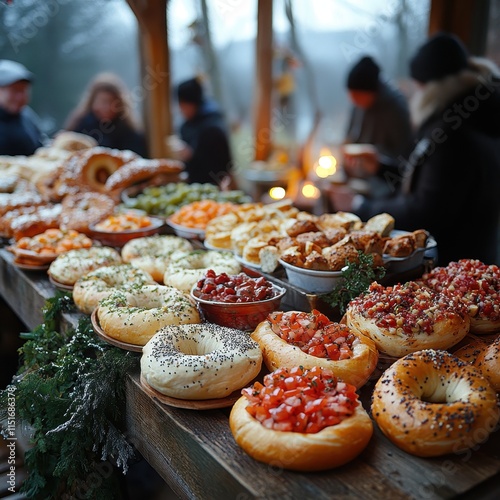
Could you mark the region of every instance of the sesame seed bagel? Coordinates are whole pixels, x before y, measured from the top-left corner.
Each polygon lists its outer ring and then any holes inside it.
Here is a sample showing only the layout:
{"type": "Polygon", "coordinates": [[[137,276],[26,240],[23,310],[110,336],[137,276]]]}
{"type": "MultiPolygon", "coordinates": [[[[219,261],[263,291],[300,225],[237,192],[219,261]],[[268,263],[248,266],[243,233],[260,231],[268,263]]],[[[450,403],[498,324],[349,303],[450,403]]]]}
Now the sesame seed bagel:
{"type": "Polygon", "coordinates": [[[143,271],[128,264],[104,267],[92,271],[78,280],[75,284],[73,291],[73,299],[78,309],[87,314],[91,314],[98,305],[100,301],[104,299],[114,292],[118,288],[126,288],[148,284],[156,284],[152,277],[143,271]]]}
{"type": "Polygon", "coordinates": [[[96,269],[107,266],[121,264],[121,259],[120,255],[114,248],[108,247],[99,247],[95,246],[87,249],[78,249],[70,250],[59,255],[51,264],[47,273],[56,281],[66,285],[74,285],[77,280],[83,276],[96,269]]]}
{"type": "Polygon", "coordinates": [[[258,344],[242,331],[207,323],[202,324],[171,326],[162,329],[144,346],[141,361],[141,373],[148,384],[162,394],[179,399],[200,400],[222,398],[243,387],[259,374],[263,358],[258,344]]]}
{"type": "Polygon", "coordinates": [[[346,324],[353,330],[371,338],[380,352],[397,358],[423,349],[446,349],[460,342],[468,334],[470,323],[465,306],[456,298],[448,297],[415,282],[411,282],[385,287],[375,282],[370,287],[368,292],[351,301],[346,312],[346,324]]]}
{"type": "Polygon", "coordinates": [[[424,457],[439,456],[451,453],[457,453],[473,447],[486,439],[496,426],[500,417],[495,391],[477,369],[445,351],[423,350],[409,355],[397,361],[384,373],[375,386],[372,403],[372,415],[382,431],[393,443],[408,453],[424,457]]]}
{"type": "Polygon", "coordinates": [[[157,285],[145,285],[140,287],[133,287],[125,291],[117,290],[99,303],[96,314],[102,329],[106,335],[126,343],[137,345],[145,345],[157,331],[166,326],[197,323],[201,321],[197,308],[185,294],[172,287],[157,285]]]}
{"type": "Polygon", "coordinates": [[[173,259],[168,266],[164,276],[164,284],[172,286],[184,292],[189,292],[195,283],[203,277],[209,269],[214,270],[216,274],[238,274],[241,270],[241,266],[234,256],[230,252],[207,251],[201,251],[197,250],[180,257],[173,259]]]}
{"type": "Polygon", "coordinates": [[[193,250],[191,243],[186,239],[171,235],[161,236],[156,235],[151,237],[137,238],[133,239],[126,243],[122,250],[121,254],[124,262],[129,263],[135,267],[143,270],[152,276],[158,282],[163,282],[163,278],[168,265],[171,260],[179,257],[193,250]]]}

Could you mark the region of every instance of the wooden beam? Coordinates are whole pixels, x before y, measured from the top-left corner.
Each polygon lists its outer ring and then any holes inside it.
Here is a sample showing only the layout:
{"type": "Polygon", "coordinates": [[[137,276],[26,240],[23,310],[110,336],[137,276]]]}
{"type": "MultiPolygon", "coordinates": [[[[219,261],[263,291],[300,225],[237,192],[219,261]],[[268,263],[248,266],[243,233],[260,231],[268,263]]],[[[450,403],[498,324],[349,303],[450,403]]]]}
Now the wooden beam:
{"type": "Polygon", "coordinates": [[[459,37],[473,54],[479,55],[484,53],[486,42],[487,28],[489,5],[489,0],[460,0],[460,2],[453,0],[432,0],[429,18],[429,36],[441,31],[453,33],[459,37]]]}
{"type": "Polygon", "coordinates": [[[138,21],[140,32],[141,66],[141,87],[144,100],[144,118],[146,131],[148,139],[150,156],[155,158],[168,156],[169,152],[165,141],[166,137],[172,134],[172,125],[170,99],[170,76],[166,13],[167,0],[126,0],[138,21]]]}
{"type": "Polygon", "coordinates": [[[267,160],[271,151],[272,140],[271,117],[272,77],[273,40],[272,1],[268,0],[258,0],[258,24],[256,48],[256,82],[255,87],[256,91],[254,109],[255,135],[255,160],[260,161],[267,160]]]}

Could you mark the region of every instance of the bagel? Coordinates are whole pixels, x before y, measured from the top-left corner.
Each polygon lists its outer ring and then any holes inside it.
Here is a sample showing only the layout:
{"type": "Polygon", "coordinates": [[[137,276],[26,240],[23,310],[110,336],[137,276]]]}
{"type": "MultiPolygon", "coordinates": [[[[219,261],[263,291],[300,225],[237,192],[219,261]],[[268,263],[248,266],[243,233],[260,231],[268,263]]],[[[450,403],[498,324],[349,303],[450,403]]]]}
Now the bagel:
{"type": "Polygon", "coordinates": [[[174,398],[198,400],[222,398],[243,387],[259,374],[261,367],[262,355],[258,345],[243,331],[207,323],[196,325],[169,326],[162,329],[144,346],[141,361],[141,373],[148,384],[161,393],[174,398]]]}
{"type": "Polygon", "coordinates": [[[138,158],[121,167],[120,169],[112,173],[107,179],[105,183],[105,189],[110,191],[117,190],[122,190],[137,183],[161,174],[172,175],[176,175],[180,173],[184,170],[184,164],[178,161],[170,159],[148,159],[138,158]]]}
{"type": "Polygon", "coordinates": [[[396,361],[384,373],[375,386],[372,402],[372,415],[382,431],[394,444],[409,453],[423,457],[439,456],[451,453],[458,453],[473,447],[486,439],[496,426],[500,418],[500,414],[495,391],[477,369],[445,351],[423,350],[409,355],[396,361]]]}
{"type": "Polygon", "coordinates": [[[73,229],[86,234],[91,234],[90,226],[112,214],[116,204],[112,199],[103,193],[91,192],[84,192],[71,195],[65,196],[62,202],[61,225],[62,228],[73,229]]]}
{"type": "Polygon", "coordinates": [[[61,199],[68,194],[75,194],[82,191],[94,191],[102,193],[106,193],[105,183],[108,177],[126,163],[138,158],[137,154],[127,150],[120,150],[101,147],[92,147],[75,153],[65,161],[57,173],[52,187],[54,192],[51,199],[55,196],[61,199]]]}
{"type": "Polygon", "coordinates": [[[59,283],[70,286],[75,284],[77,280],[94,270],[102,267],[121,264],[121,259],[120,255],[114,248],[106,247],[95,247],[71,250],[63,253],[56,258],[50,265],[48,272],[49,276],[54,280],[59,283]]]}
{"type": "Polygon", "coordinates": [[[500,268],[495,265],[487,265],[478,260],[463,259],[456,262],[452,262],[446,267],[439,267],[434,269],[429,273],[423,276],[423,282],[432,289],[452,297],[457,297],[467,307],[471,322],[470,329],[472,333],[481,334],[488,334],[500,332],[500,268]]]}
{"type": "Polygon", "coordinates": [[[472,342],[464,346],[455,352],[454,355],[463,360],[475,366],[490,383],[496,392],[500,392],[500,335],[493,343],[489,344],[478,338],[472,340],[472,342]]]}
{"type": "Polygon", "coordinates": [[[163,282],[163,278],[170,260],[179,257],[184,254],[193,250],[192,244],[186,239],[171,235],[160,236],[156,235],[151,237],[137,238],[133,239],[126,243],[122,249],[121,254],[124,262],[130,263],[135,267],[142,269],[152,276],[158,282],[163,282]]]}
{"type": "Polygon", "coordinates": [[[374,281],[370,287],[368,292],[350,302],[346,312],[346,323],[351,329],[372,339],[379,351],[390,356],[401,357],[412,352],[428,348],[437,349],[446,349],[460,342],[468,333],[470,322],[465,306],[456,299],[449,298],[415,282],[410,282],[389,287],[384,287],[374,281]]]}
{"type": "Polygon", "coordinates": [[[264,385],[257,383],[242,391],[243,395],[232,408],[229,421],[231,430],[236,442],[244,451],[257,460],[281,468],[302,471],[318,471],[340,466],[350,461],[360,454],[369,442],[373,432],[373,426],[370,418],[358,400],[353,386],[337,380],[331,371],[316,367],[308,371],[301,367],[290,369],[282,368],[264,377],[264,385]]]}
{"type": "Polygon", "coordinates": [[[78,309],[84,313],[91,314],[98,305],[100,301],[104,299],[114,292],[118,288],[126,288],[151,284],[156,284],[152,277],[143,271],[126,264],[103,267],[90,272],[76,281],[73,291],[73,299],[78,309]]]}
{"type": "Polygon", "coordinates": [[[280,367],[291,368],[295,366],[301,366],[308,369],[318,366],[331,370],[336,377],[358,388],[365,384],[376,367],[378,358],[378,353],[373,341],[362,335],[352,331],[345,325],[332,322],[324,315],[314,309],[311,313],[295,311],[270,313],[266,321],[261,322],[250,336],[258,342],[263,352],[264,361],[268,369],[272,371],[280,367]]]}
{"type": "Polygon", "coordinates": [[[195,283],[202,278],[210,268],[217,274],[238,274],[241,270],[241,266],[234,256],[228,252],[208,251],[204,251],[196,250],[172,260],[168,265],[163,280],[165,285],[173,286],[178,289],[185,292],[189,292],[195,283]]]}
{"type": "Polygon", "coordinates": [[[51,147],[72,152],[87,149],[98,146],[97,141],[92,137],[88,135],[75,132],[71,131],[63,131],[59,132],[52,142],[51,147]]]}
{"type": "Polygon", "coordinates": [[[96,314],[101,327],[105,334],[120,341],[136,345],[145,345],[158,330],[169,325],[174,325],[200,323],[200,317],[197,308],[186,295],[174,288],[158,285],[145,285],[140,287],[134,287],[127,290],[117,290],[105,299],[99,302],[96,314]]]}

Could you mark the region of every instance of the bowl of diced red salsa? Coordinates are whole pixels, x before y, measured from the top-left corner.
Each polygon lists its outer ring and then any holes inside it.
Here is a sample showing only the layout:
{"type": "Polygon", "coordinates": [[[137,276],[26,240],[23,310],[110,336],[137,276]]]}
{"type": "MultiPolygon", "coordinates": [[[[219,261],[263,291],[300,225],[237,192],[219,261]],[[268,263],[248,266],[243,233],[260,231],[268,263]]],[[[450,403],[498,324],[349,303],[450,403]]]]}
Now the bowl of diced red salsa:
{"type": "Polygon", "coordinates": [[[220,325],[247,331],[253,331],[260,322],[265,320],[269,313],[279,309],[282,298],[287,291],[262,277],[253,278],[243,273],[235,275],[229,275],[225,273],[216,274],[213,270],[209,270],[191,289],[191,296],[196,302],[206,321],[220,325]]]}

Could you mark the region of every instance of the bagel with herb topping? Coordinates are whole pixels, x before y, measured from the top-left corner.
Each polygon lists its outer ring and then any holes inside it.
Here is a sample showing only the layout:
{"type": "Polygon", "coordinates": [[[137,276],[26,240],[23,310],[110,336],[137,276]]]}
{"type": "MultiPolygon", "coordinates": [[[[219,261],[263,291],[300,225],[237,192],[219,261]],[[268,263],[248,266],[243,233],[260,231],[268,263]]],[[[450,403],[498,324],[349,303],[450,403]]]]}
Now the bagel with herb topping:
{"type": "Polygon", "coordinates": [[[174,288],[158,285],[145,285],[140,287],[135,287],[124,290],[117,290],[99,303],[96,314],[101,327],[105,334],[120,341],[136,345],[145,345],[157,331],[166,326],[170,325],[191,324],[200,323],[200,317],[197,309],[188,296],[174,288]]]}

